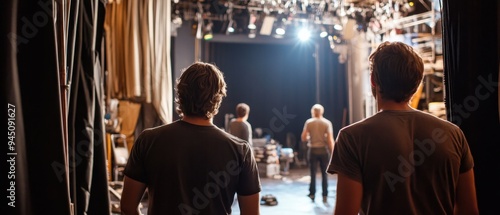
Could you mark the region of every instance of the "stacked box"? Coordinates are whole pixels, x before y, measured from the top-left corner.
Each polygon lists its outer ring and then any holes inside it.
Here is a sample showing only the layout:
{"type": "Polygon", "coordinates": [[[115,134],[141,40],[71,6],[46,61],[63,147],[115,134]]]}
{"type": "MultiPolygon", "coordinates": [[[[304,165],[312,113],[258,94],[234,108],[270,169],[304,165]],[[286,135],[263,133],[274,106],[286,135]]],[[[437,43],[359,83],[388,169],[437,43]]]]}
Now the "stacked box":
{"type": "Polygon", "coordinates": [[[260,176],[262,177],[263,176],[270,178],[274,176],[275,175],[279,175],[280,173],[280,164],[275,163],[273,164],[261,163],[257,163],[258,168],[260,176]]]}
{"type": "Polygon", "coordinates": [[[272,177],[275,175],[279,175],[280,173],[280,165],[278,153],[277,149],[277,145],[273,144],[264,144],[266,145],[259,146],[255,146],[253,147],[254,155],[256,161],[258,165],[259,173],[262,176],[268,177],[272,177]]]}

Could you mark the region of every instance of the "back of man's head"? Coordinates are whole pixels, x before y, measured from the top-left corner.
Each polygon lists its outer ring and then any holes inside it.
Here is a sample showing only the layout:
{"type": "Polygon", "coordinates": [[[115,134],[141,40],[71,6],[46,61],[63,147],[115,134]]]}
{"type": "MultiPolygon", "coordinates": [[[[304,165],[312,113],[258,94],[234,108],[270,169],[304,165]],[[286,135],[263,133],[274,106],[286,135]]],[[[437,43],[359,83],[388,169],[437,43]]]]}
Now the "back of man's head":
{"type": "Polygon", "coordinates": [[[316,105],[313,105],[311,109],[311,113],[313,117],[320,117],[322,116],[324,112],[324,108],[323,106],[319,104],[314,104],[316,105]]]}
{"type": "Polygon", "coordinates": [[[414,51],[412,47],[401,42],[384,42],[369,56],[370,63],[370,67],[372,79],[378,87],[379,92],[382,98],[399,102],[409,101],[417,89],[421,82],[423,77],[424,67],[421,57],[414,51]]]}
{"type": "Polygon", "coordinates": [[[236,107],[236,111],[237,117],[244,117],[248,115],[250,110],[249,104],[248,106],[246,103],[239,103],[236,107]]]}
{"type": "Polygon", "coordinates": [[[176,97],[175,101],[177,105],[176,110],[180,115],[192,116],[210,118],[217,114],[223,98],[226,96],[226,84],[222,73],[214,64],[200,62],[196,62],[184,70],[177,82],[176,91],[176,97]]]}

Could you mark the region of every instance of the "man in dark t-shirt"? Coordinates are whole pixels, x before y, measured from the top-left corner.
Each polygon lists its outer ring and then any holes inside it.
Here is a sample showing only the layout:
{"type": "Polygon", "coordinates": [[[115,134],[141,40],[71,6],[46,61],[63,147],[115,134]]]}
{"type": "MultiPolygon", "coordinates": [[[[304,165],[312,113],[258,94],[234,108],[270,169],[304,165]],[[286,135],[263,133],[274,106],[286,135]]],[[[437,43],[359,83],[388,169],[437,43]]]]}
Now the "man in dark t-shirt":
{"type": "Polygon", "coordinates": [[[138,214],[138,205],[146,188],[148,189],[148,215],[161,214],[230,214],[235,194],[237,194],[241,213],[249,214],[260,214],[259,197],[261,186],[257,167],[252,150],[248,142],[235,137],[216,127],[212,122],[213,117],[218,111],[222,99],[226,94],[226,85],[221,71],[212,64],[197,62],[186,69],[178,80],[176,96],[177,111],[181,116],[181,120],[162,126],[144,130],[137,139],[132,149],[125,171],[124,185],[121,202],[121,209],[123,214],[138,214]]]}
{"type": "Polygon", "coordinates": [[[350,215],[394,214],[415,215],[460,214],[479,215],[474,178],[474,161],[466,137],[458,126],[425,112],[415,109],[408,104],[421,83],[424,73],[424,65],[420,56],[408,45],[401,42],[384,42],[369,56],[371,75],[371,86],[373,95],[376,99],[378,112],[374,115],[345,127],[339,131],[328,170],[332,174],[338,174],[335,214],[350,215]]]}

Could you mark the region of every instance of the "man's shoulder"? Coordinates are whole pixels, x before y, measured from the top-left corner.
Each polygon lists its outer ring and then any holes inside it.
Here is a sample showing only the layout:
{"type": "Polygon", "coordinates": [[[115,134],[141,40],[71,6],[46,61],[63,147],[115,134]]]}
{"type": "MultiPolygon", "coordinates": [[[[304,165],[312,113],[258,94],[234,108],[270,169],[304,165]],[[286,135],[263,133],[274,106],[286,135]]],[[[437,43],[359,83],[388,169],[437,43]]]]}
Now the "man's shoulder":
{"type": "Polygon", "coordinates": [[[372,116],[360,120],[353,123],[345,126],[340,129],[339,132],[351,132],[356,131],[362,129],[363,129],[368,126],[370,125],[368,124],[373,124],[373,123],[369,121],[372,121],[373,116],[372,116]]]}
{"type": "Polygon", "coordinates": [[[328,119],[323,117],[322,119],[321,117],[322,121],[323,121],[327,123],[331,123],[330,124],[332,123],[331,120],[328,119]]]}
{"type": "Polygon", "coordinates": [[[161,132],[167,129],[177,128],[181,126],[182,126],[182,122],[181,124],[180,121],[173,121],[173,122],[157,126],[148,128],[146,128],[141,132],[143,133],[147,132],[148,133],[152,133],[161,132]]]}

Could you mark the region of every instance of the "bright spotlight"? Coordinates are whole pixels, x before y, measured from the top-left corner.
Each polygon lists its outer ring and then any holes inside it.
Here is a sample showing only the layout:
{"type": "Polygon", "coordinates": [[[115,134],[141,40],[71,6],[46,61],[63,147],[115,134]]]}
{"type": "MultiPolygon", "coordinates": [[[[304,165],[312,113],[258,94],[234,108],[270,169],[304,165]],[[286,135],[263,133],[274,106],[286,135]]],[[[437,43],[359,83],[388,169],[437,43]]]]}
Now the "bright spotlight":
{"type": "Polygon", "coordinates": [[[310,33],[308,29],[302,29],[298,32],[298,36],[301,41],[305,41],[309,39],[310,37],[310,33]]]}

